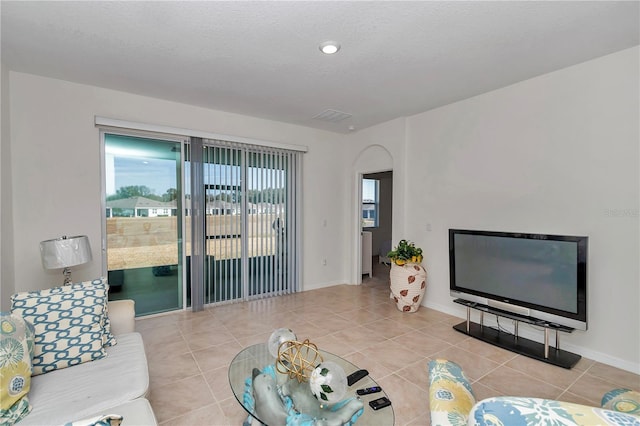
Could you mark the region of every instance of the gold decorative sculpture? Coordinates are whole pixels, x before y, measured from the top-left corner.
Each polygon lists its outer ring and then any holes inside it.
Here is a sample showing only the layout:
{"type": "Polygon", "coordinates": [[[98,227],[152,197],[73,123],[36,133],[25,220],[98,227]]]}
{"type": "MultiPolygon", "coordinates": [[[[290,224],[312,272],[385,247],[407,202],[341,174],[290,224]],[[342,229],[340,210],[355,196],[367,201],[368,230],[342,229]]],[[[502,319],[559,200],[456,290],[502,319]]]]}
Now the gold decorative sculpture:
{"type": "Polygon", "coordinates": [[[300,383],[308,380],[312,371],[324,360],[318,350],[317,346],[309,341],[309,339],[305,339],[303,342],[295,341],[286,341],[281,344],[278,349],[278,356],[276,362],[276,367],[277,371],[283,374],[288,374],[291,379],[296,378],[300,383]]]}

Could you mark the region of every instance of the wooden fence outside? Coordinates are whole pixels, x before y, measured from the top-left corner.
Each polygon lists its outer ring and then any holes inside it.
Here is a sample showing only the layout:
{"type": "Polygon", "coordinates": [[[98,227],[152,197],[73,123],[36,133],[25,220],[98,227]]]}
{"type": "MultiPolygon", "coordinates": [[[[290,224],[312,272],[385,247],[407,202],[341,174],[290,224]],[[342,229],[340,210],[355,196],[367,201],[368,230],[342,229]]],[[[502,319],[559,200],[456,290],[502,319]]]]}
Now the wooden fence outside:
{"type": "MultiPolygon", "coordinates": [[[[107,256],[108,270],[113,270],[155,266],[174,265],[178,263],[178,217],[148,217],[142,218],[120,217],[107,218],[106,230],[107,236],[107,256]]],[[[206,216],[206,231],[208,236],[216,237],[207,239],[207,254],[219,259],[241,258],[241,217],[234,215],[206,216]]],[[[278,216],[274,214],[246,215],[248,222],[248,257],[274,255],[277,250],[277,234],[271,225],[278,216]]],[[[184,239],[184,249],[187,256],[191,250],[190,232],[187,232],[184,239]]],[[[186,217],[186,229],[189,230],[191,225],[191,217],[186,217]]]]}

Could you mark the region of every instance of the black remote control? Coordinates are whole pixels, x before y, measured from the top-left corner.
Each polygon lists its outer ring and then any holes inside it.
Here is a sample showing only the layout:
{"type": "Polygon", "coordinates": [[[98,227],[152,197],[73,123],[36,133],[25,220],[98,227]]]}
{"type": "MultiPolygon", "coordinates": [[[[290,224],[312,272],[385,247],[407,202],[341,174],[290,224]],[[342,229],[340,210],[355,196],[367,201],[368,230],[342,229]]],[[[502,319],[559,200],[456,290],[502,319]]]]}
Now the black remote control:
{"type": "Polygon", "coordinates": [[[375,387],[363,388],[365,389],[359,389],[356,391],[357,395],[366,395],[380,392],[382,390],[381,387],[377,386],[373,386],[375,387]]]}
{"type": "Polygon", "coordinates": [[[355,383],[369,374],[367,370],[363,369],[362,369],[350,374],[347,378],[347,380],[348,386],[352,386],[355,383]]]}
{"type": "Polygon", "coordinates": [[[370,401],[369,404],[373,410],[378,410],[387,406],[391,405],[391,401],[386,397],[382,397],[375,400],[370,401]]]}

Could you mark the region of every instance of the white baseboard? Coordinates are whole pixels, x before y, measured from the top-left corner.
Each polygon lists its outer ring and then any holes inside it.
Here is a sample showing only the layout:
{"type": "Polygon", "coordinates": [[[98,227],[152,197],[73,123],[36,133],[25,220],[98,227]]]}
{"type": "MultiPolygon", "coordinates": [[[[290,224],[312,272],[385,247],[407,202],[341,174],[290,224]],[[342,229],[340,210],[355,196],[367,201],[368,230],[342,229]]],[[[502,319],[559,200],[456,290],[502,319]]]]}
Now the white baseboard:
{"type": "Polygon", "coordinates": [[[331,282],[325,282],[308,284],[304,284],[302,289],[300,290],[302,291],[306,291],[320,289],[333,286],[346,284],[343,282],[345,281],[335,281],[331,282]]]}

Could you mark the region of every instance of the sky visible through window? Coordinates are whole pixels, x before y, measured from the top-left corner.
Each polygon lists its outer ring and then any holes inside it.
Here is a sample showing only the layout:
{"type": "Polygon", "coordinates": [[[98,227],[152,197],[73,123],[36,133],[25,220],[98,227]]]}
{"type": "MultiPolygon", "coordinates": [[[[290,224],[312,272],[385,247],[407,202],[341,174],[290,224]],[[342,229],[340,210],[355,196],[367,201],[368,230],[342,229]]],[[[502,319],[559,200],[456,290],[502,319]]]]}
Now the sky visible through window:
{"type": "Polygon", "coordinates": [[[363,201],[374,201],[376,196],[376,180],[370,179],[363,179],[362,184],[362,191],[363,201]]]}
{"type": "Polygon", "coordinates": [[[117,189],[129,186],[145,186],[149,188],[153,194],[160,195],[164,194],[168,189],[177,187],[176,168],[176,164],[175,160],[158,159],[148,158],[122,157],[116,156],[113,162],[113,169],[106,168],[106,194],[109,195],[115,194],[117,189]]]}
{"type": "MultiPolygon", "coordinates": [[[[177,188],[176,164],[174,160],[114,156],[113,161],[113,167],[106,167],[106,195],[114,195],[119,188],[130,186],[147,186],[154,195],[163,195],[171,188],[177,188]]],[[[276,188],[284,186],[286,177],[285,171],[279,170],[270,170],[258,169],[250,167],[247,172],[247,181],[248,189],[261,189],[267,187],[276,188]]],[[[240,183],[240,171],[238,166],[228,166],[208,164],[205,173],[205,180],[212,184],[229,182],[240,183]]],[[[186,162],[185,167],[186,188],[189,188],[190,176],[190,163],[186,162]]]]}

